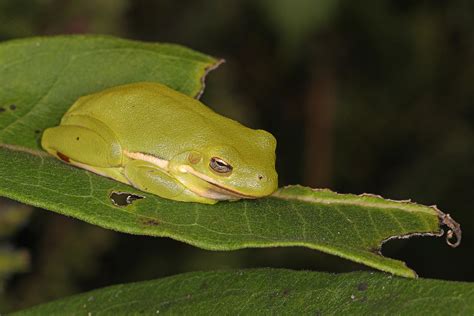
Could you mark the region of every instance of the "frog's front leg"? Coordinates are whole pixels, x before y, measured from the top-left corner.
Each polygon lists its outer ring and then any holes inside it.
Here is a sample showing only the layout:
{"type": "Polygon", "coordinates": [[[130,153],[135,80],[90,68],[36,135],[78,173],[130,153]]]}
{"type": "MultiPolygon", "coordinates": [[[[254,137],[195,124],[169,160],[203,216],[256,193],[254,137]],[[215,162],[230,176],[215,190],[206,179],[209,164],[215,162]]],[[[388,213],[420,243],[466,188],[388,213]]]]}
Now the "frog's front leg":
{"type": "Polygon", "coordinates": [[[164,170],[149,162],[141,160],[131,160],[125,164],[124,173],[125,177],[129,180],[130,184],[143,191],[149,192],[165,198],[179,201],[192,202],[197,202],[209,204],[214,204],[218,201],[203,197],[202,197],[189,190],[173,177],[164,170]]]}

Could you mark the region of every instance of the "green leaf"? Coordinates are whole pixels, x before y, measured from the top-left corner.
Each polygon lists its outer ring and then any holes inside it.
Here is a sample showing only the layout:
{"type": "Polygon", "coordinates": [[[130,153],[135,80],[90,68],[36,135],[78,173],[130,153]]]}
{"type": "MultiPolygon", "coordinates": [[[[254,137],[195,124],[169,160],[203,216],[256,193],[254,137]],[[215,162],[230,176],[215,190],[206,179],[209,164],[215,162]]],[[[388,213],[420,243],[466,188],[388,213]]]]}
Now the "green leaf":
{"type": "Polygon", "coordinates": [[[24,151],[9,147],[0,147],[0,172],[3,180],[0,186],[0,194],[30,204],[74,217],[99,226],[127,233],[170,237],[205,249],[218,250],[231,250],[250,247],[303,246],[333,254],[385,271],[412,278],[416,274],[399,261],[383,257],[378,251],[382,242],[395,236],[407,236],[411,234],[440,234],[439,222],[443,215],[435,208],[404,202],[389,201],[375,196],[360,196],[337,194],[327,190],[313,190],[297,186],[281,189],[272,197],[255,200],[243,200],[235,202],[220,202],[216,205],[176,202],[145,193],[126,185],[68,165],[42,152],[24,151]],[[125,192],[142,198],[118,207],[110,198],[113,192],[125,192]]]}
{"type": "Polygon", "coordinates": [[[283,188],[270,198],[232,202],[221,202],[216,205],[176,202],[136,190],[131,187],[66,164],[37,150],[39,134],[34,132],[56,124],[75,98],[94,90],[124,82],[150,80],[150,69],[155,69],[156,80],[162,80],[186,93],[194,94],[201,90],[202,77],[215,61],[209,58],[182,48],[152,44],[145,44],[108,38],[75,37],[71,38],[60,37],[49,39],[37,39],[7,43],[0,47],[0,104],[16,104],[15,110],[7,108],[0,116],[0,142],[9,143],[0,147],[0,194],[19,201],[80,219],[99,226],[127,233],[170,237],[202,248],[214,250],[231,250],[249,247],[302,246],[340,256],[381,270],[413,278],[415,273],[399,261],[383,257],[379,252],[382,242],[390,238],[415,234],[441,235],[440,222],[448,224],[455,233],[461,234],[455,222],[435,208],[404,202],[395,202],[372,196],[341,195],[325,190],[313,190],[301,187],[283,188]],[[42,77],[39,73],[32,81],[29,74],[39,67],[45,72],[61,69],[43,89],[35,89],[35,82],[42,77]],[[173,66],[168,65],[168,56],[161,61],[162,49],[173,56],[173,66]],[[97,69],[124,75],[121,82],[111,74],[104,76],[97,69]],[[116,55],[116,48],[95,48],[105,43],[110,46],[121,46],[116,55]],[[5,80],[4,69],[16,80],[5,80]],[[133,50],[124,60],[120,52],[133,50]],[[63,60],[68,60],[63,67],[55,66],[63,60]],[[14,56],[23,56],[18,62],[14,62],[14,56]],[[69,43],[67,50],[59,43],[69,43]],[[35,53],[35,46],[45,49],[35,53]],[[22,53],[25,44],[31,48],[22,53]],[[11,56],[7,63],[4,56],[11,56]],[[76,65],[77,60],[83,61],[80,65],[76,65]],[[113,60],[107,67],[102,65],[113,60]],[[146,63],[146,69],[139,68],[146,63]],[[83,50],[90,53],[77,53],[83,50]]]}
{"type": "Polygon", "coordinates": [[[14,144],[32,148],[40,148],[39,141],[41,130],[58,124],[62,116],[75,100],[81,96],[122,84],[143,81],[160,82],[190,96],[199,96],[204,88],[204,76],[222,62],[208,56],[177,45],[138,42],[103,36],[59,36],[8,41],[0,44],[0,143],[14,144]]]}
{"type": "Polygon", "coordinates": [[[112,286],[80,294],[41,305],[19,312],[13,315],[115,314],[161,314],[165,313],[184,315],[272,315],[276,314],[295,315],[351,315],[355,314],[370,315],[420,315],[470,315],[474,313],[474,284],[424,279],[410,280],[379,273],[360,272],[341,274],[334,274],[276,269],[257,269],[253,270],[206,272],[193,272],[157,280],[112,286]]]}

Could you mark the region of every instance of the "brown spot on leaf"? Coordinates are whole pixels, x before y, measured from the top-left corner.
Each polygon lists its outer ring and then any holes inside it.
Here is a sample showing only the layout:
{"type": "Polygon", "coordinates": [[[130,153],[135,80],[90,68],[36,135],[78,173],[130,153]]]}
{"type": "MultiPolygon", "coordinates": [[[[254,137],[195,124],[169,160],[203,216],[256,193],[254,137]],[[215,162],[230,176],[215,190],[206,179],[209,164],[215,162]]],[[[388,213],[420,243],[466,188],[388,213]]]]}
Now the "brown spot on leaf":
{"type": "Polygon", "coordinates": [[[147,226],[157,226],[161,224],[159,220],[153,219],[144,219],[146,220],[142,220],[142,223],[147,226]]]}
{"type": "Polygon", "coordinates": [[[137,195],[132,193],[124,192],[117,192],[113,191],[109,196],[112,203],[116,206],[123,207],[123,206],[127,206],[131,204],[135,201],[144,198],[144,196],[137,195]]]}
{"type": "Polygon", "coordinates": [[[16,108],[17,108],[15,104],[12,104],[9,106],[10,110],[14,111],[12,110],[16,110],[16,108]]]}
{"type": "Polygon", "coordinates": [[[360,291],[364,291],[368,289],[368,284],[366,282],[362,282],[357,285],[357,289],[360,291]]]}

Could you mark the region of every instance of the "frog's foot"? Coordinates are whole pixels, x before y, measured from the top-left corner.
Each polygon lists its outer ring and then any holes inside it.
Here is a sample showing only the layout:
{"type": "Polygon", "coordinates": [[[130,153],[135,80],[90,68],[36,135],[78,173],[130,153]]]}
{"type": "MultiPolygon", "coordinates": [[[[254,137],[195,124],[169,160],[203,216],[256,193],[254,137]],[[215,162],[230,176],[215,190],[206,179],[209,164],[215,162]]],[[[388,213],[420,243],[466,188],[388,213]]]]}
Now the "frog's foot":
{"type": "Polygon", "coordinates": [[[137,189],[151,193],[168,199],[187,202],[196,202],[210,204],[214,204],[218,201],[212,199],[206,198],[198,195],[188,189],[177,180],[166,172],[150,162],[141,160],[131,160],[124,166],[124,175],[132,186],[136,187],[137,189]]]}

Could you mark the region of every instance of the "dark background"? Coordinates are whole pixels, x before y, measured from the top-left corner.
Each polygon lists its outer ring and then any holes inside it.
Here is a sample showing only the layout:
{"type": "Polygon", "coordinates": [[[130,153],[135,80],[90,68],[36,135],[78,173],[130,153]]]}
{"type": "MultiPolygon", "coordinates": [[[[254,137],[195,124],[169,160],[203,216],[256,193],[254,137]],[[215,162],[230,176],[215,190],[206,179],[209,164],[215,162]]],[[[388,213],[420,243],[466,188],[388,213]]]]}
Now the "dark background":
{"type": "MultiPolygon", "coordinates": [[[[392,241],[383,246],[384,254],[404,261],[422,277],[474,282],[473,191],[474,173],[474,2],[470,0],[458,1],[370,1],[300,0],[197,1],[93,0],[70,1],[60,0],[0,0],[0,40],[39,35],[82,33],[102,33],[140,40],[178,43],[213,56],[225,58],[227,62],[209,76],[203,102],[220,113],[238,120],[251,127],[263,128],[274,134],[278,141],[277,164],[281,185],[299,183],[314,187],[327,187],[342,193],[375,193],[394,199],[409,199],[428,205],[435,204],[462,224],[464,238],[460,248],[452,249],[445,244],[444,238],[416,238],[392,241]]],[[[24,249],[19,258],[24,272],[9,277],[0,301],[6,309],[14,309],[107,285],[155,278],[195,270],[267,266],[337,272],[368,268],[308,249],[294,248],[252,249],[230,252],[213,252],[201,250],[172,240],[119,234],[43,210],[34,210],[25,224],[9,239],[2,242],[4,249],[24,249]]],[[[0,208],[10,204],[3,200],[0,208]]]]}

